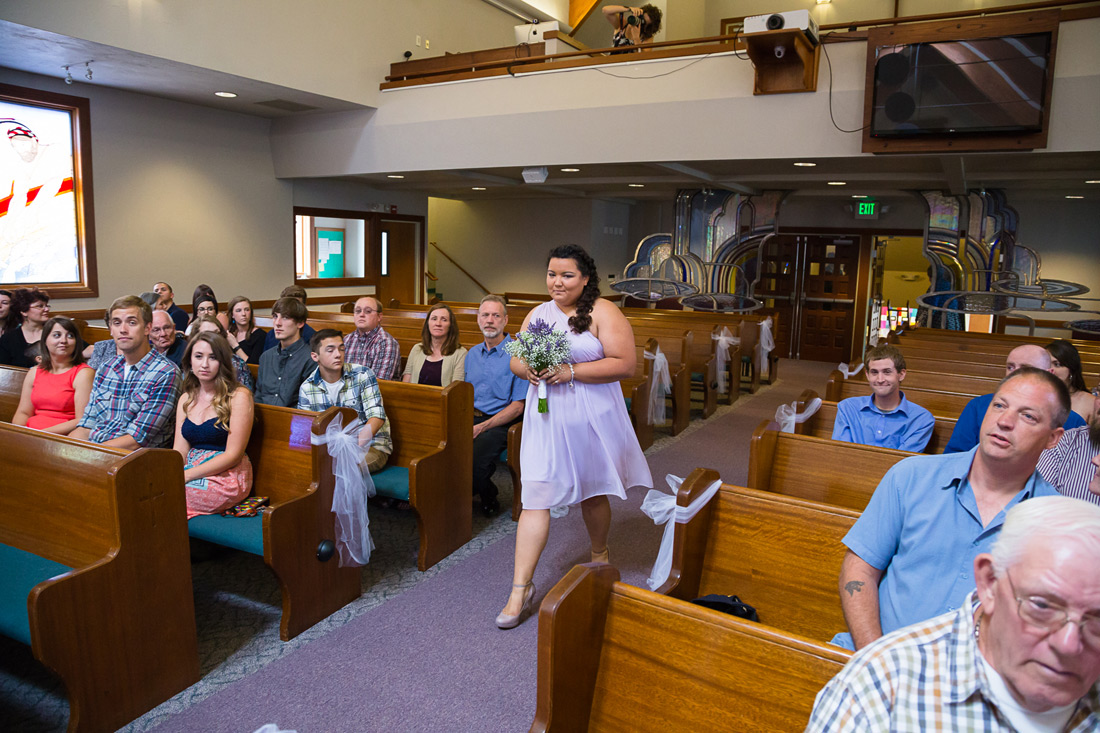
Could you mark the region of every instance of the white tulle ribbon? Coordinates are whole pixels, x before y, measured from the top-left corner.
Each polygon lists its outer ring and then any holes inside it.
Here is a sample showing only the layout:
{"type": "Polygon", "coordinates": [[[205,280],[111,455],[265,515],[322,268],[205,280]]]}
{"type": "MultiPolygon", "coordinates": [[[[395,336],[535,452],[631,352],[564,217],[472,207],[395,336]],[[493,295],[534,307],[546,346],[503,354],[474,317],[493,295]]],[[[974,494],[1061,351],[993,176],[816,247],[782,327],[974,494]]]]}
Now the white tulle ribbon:
{"type": "Polygon", "coordinates": [[[644,351],[644,358],[653,361],[649,398],[649,420],[651,425],[663,424],[666,420],[666,411],[665,396],[671,393],[672,387],[669,371],[667,358],[658,347],[655,352],[644,351]]]}
{"type": "Polygon", "coordinates": [[[711,338],[716,342],[715,348],[718,388],[719,393],[724,394],[729,391],[728,377],[729,373],[728,364],[730,360],[730,348],[740,344],[740,339],[732,335],[728,328],[724,327],[720,335],[712,334],[711,338]]]}
{"type": "Polygon", "coordinates": [[[677,493],[684,479],[668,474],[666,480],[672,490],[671,495],[652,488],[647,494],[641,506],[642,512],[651,518],[656,525],[664,524],[664,530],[658,555],[650,575],[646,582],[650,590],[655,590],[665,583],[671,570],[674,542],[675,524],[686,524],[711,500],[723,483],[719,479],[710,485],[686,507],[677,506],[677,493]]]}
{"type": "Polygon", "coordinates": [[[847,363],[842,363],[838,364],[837,370],[841,372],[846,380],[847,379],[859,373],[864,365],[861,361],[853,368],[847,363]]]}
{"type": "Polygon", "coordinates": [[[772,331],[772,319],[769,315],[760,325],[759,338],[756,348],[757,370],[762,377],[768,375],[769,365],[769,354],[775,348],[775,343],[772,331]]]}
{"type": "Polygon", "coordinates": [[[376,493],[375,486],[367,470],[362,465],[370,444],[360,445],[359,435],[364,426],[357,422],[344,429],[342,425],[342,416],[338,414],[329,424],[324,436],[311,435],[311,442],[315,445],[327,445],[329,455],[333,458],[333,474],[335,480],[332,509],[335,516],[335,538],[341,567],[366,565],[374,546],[369,530],[367,499],[376,493]]]}
{"type": "Polygon", "coordinates": [[[775,420],[780,426],[780,432],[789,433],[794,433],[795,425],[805,422],[818,411],[822,403],[821,398],[815,397],[806,404],[802,412],[797,412],[797,401],[779,406],[775,414],[775,420]]]}

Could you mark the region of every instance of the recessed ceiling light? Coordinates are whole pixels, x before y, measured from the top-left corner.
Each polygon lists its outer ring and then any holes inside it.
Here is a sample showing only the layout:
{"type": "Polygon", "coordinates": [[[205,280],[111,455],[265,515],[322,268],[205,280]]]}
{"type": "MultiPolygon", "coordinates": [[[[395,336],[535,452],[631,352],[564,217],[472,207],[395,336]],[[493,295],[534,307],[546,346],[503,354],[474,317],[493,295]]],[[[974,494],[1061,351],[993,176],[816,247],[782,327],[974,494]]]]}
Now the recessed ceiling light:
{"type": "Polygon", "coordinates": [[[1085,183],[1088,184],[1100,184],[1100,179],[1095,179],[1091,180],[1086,180],[1085,183]]]}
{"type": "Polygon", "coordinates": [[[238,96],[236,93],[224,91],[219,91],[214,93],[216,96],[224,98],[235,98],[238,96]]]}
{"type": "Polygon", "coordinates": [[[471,188],[471,190],[478,191],[483,191],[488,190],[484,187],[480,187],[476,186],[471,188]]]}
{"type": "Polygon", "coordinates": [[[1084,196],[1080,195],[1066,195],[1065,198],[1068,199],[1084,199],[1084,196]]]}
{"type": "Polygon", "coordinates": [[[405,177],[404,175],[394,174],[389,174],[386,178],[393,179],[404,179],[405,177]]]}
{"type": "Polygon", "coordinates": [[[828,180],[827,185],[834,186],[842,186],[846,185],[846,182],[842,181],[829,181],[828,180]]]}
{"type": "Polygon", "coordinates": [[[851,197],[855,199],[865,199],[869,196],[865,195],[852,195],[851,197]]]}
{"type": "Polygon", "coordinates": [[[569,173],[576,172],[580,172],[580,168],[563,168],[559,171],[569,173]]]}
{"type": "Polygon", "coordinates": [[[817,164],[812,162],[796,162],[792,165],[799,167],[816,167],[817,164]]]}
{"type": "Polygon", "coordinates": [[[637,188],[641,188],[645,187],[644,184],[630,183],[632,184],[628,184],[628,187],[637,188]]]}

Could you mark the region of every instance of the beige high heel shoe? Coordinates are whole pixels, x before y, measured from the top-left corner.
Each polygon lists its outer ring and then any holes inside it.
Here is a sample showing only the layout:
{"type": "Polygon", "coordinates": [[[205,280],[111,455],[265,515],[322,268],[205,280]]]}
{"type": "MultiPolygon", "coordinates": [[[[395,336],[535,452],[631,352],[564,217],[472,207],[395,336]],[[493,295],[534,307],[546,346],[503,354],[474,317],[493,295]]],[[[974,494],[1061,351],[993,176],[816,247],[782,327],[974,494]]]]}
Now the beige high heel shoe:
{"type": "Polygon", "coordinates": [[[528,615],[533,611],[534,607],[535,587],[532,581],[522,585],[512,584],[512,588],[526,588],[523,601],[520,612],[514,615],[506,614],[502,612],[496,618],[496,624],[498,628],[504,630],[514,628],[520,624],[524,619],[528,615]]]}
{"type": "Polygon", "coordinates": [[[605,547],[603,551],[599,552],[591,552],[591,562],[596,563],[609,563],[609,548],[605,547]]]}

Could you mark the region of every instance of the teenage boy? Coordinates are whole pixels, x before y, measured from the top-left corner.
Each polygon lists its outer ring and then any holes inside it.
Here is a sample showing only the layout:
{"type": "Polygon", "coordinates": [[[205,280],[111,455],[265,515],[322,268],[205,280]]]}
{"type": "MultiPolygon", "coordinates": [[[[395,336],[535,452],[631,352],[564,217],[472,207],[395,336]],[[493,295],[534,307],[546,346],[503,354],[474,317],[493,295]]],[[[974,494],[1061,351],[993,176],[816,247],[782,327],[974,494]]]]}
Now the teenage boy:
{"type": "MultiPolygon", "coordinates": [[[[304,288],[296,285],[292,285],[284,288],[280,295],[280,299],[285,298],[293,298],[298,300],[304,308],[307,304],[307,293],[304,288]]],[[[300,333],[302,340],[308,345],[316,330],[303,321],[300,327],[300,333]]],[[[273,329],[267,332],[265,339],[264,348],[265,352],[275,348],[278,341],[273,329]]]]}
{"type": "Polygon", "coordinates": [[[277,346],[264,352],[260,357],[257,383],[254,398],[257,403],[290,407],[297,405],[299,386],[316,367],[310,356],[308,345],[301,337],[301,328],[308,316],[308,311],[301,301],[291,296],[278,299],[272,309],[273,333],[277,341],[277,346]]]}

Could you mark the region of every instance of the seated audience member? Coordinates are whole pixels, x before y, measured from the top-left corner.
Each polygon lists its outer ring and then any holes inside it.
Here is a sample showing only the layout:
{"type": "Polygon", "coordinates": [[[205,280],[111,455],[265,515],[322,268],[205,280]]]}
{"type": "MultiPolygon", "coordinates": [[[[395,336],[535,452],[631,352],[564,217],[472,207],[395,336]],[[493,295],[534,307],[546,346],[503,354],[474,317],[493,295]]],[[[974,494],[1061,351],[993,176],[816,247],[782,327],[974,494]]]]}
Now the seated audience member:
{"type": "Polygon", "coordinates": [[[1096,486],[1096,474],[1094,463],[1100,454],[1100,387],[1092,392],[1093,403],[1090,424],[1065,431],[1057,445],[1043,452],[1036,468],[1042,476],[1064,495],[1100,504],[1100,486],[1096,486]]]}
{"type": "Polygon", "coordinates": [[[9,314],[15,319],[11,328],[0,337],[0,364],[17,367],[28,368],[35,366],[37,362],[39,342],[42,338],[43,326],[49,318],[49,294],[36,288],[20,288],[13,292],[9,314]]]}
{"type": "Polygon", "coordinates": [[[74,323],[66,317],[53,317],[44,325],[40,364],[29,369],[24,382],[19,405],[11,423],[62,435],[70,434],[82,416],[89,399],[95,372],[84,363],[81,337],[74,323]]]}
{"type": "Polygon", "coordinates": [[[137,296],[124,296],[114,301],[108,310],[107,319],[111,334],[122,355],[110,360],[97,372],[88,405],[71,437],[131,450],[141,447],[170,447],[175,433],[174,418],[181,383],[179,370],[169,361],[152,349],[149,340],[153,310],[137,296]]]}
{"type": "Polygon", "coordinates": [[[1092,396],[1084,381],[1081,358],[1079,352],[1070,342],[1061,339],[1053,341],[1045,347],[1051,357],[1052,363],[1051,371],[1066,384],[1070,392],[1072,410],[1091,424],[1091,416],[1093,412],[1093,401],[1092,396]]]}
{"type": "Polygon", "coordinates": [[[1015,506],[1007,514],[1001,531],[990,552],[977,555],[971,567],[976,585],[955,610],[896,631],[858,652],[818,695],[806,732],[851,731],[1094,731],[1100,729],[1100,519],[1100,508],[1066,497],[1040,497],[1015,506]]]}
{"type": "Polygon", "coordinates": [[[445,386],[454,381],[463,381],[467,350],[460,345],[458,327],[452,311],[446,304],[435,304],[427,312],[422,331],[422,342],[413,346],[407,359],[402,381],[418,384],[445,386]]]}
{"type": "MultiPolygon", "coordinates": [[[[303,287],[292,285],[283,289],[280,298],[294,298],[300,301],[303,306],[307,306],[307,294],[303,287]]],[[[316,331],[308,324],[303,322],[301,329],[301,337],[307,345],[316,331]]],[[[264,343],[264,351],[274,348],[278,342],[273,330],[267,332],[264,343]]]]}
{"type": "Polygon", "coordinates": [[[355,410],[363,427],[359,435],[360,444],[365,445],[372,440],[361,468],[372,474],[384,468],[392,451],[389,425],[377,381],[369,368],[362,365],[346,363],[343,335],[335,329],[323,329],[314,334],[310,343],[311,358],[318,366],[300,386],[297,405],[299,409],[321,412],[333,406],[348,407],[355,410]]]}
{"type": "Polygon", "coordinates": [[[230,300],[227,308],[229,321],[227,338],[234,355],[243,358],[247,363],[258,364],[259,360],[267,334],[265,330],[256,326],[251,301],[243,296],[237,296],[230,300]]]}
{"type": "Polygon", "coordinates": [[[218,314],[218,305],[214,295],[203,292],[204,293],[198,293],[193,301],[192,314],[191,319],[185,331],[185,335],[189,337],[194,333],[195,325],[199,318],[208,317],[215,318],[218,314]]]}
{"type": "MultiPolygon", "coordinates": [[[[98,372],[102,367],[106,363],[117,356],[121,356],[122,352],[118,348],[115,340],[111,338],[86,346],[83,351],[83,355],[89,367],[98,372]]],[[[104,322],[109,326],[109,316],[105,311],[104,318],[104,322]]]]}
{"type": "Polygon", "coordinates": [[[508,431],[511,425],[522,418],[528,383],[511,372],[510,365],[511,358],[504,346],[512,339],[506,332],[508,317],[505,302],[499,295],[489,295],[481,300],[478,311],[478,325],[485,340],[468,351],[465,360],[465,380],[474,386],[473,494],[480,496],[482,513],[489,518],[500,512],[497,488],[491,478],[501,453],[507,446],[508,431]]]}
{"type": "Polygon", "coordinates": [[[176,330],[182,332],[186,330],[189,320],[186,312],[174,303],[174,293],[170,285],[165,282],[162,281],[155,283],[153,291],[158,295],[158,301],[154,309],[166,311],[174,322],[176,330]]]}
{"type": "Polygon", "coordinates": [[[14,318],[11,309],[11,304],[12,292],[5,289],[0,289],[0,337],[8,330],[14,326],[14,318]]]}
{"type": "Polygon", "coordinates": [[[876,489],[864,512],[843,540],[848,550],[843,561],[839,585],[842,606],[851,636],[840,634],[832,642],[847,648],[862,648],[884,634],[958,608],[973,583],[969,573],[975,555],[988,549],[1000,530],[1006,510],[1034,496],[1056,495],[1057,491],[1034,470],[1043,450],[1057,444],[1069,405],[1066,387],[1048,372],[1022,366],[1002,381],[982,422],[980,445],[965,454],[916,456],[903,460],[890,469],[876,489]]]}
{"type": "Polygon", "coordinates": [[[874,394],[867,396],[856,396],[841,401],[838,405],[832,439],[841,441],[916,452],[925,450],[936,422],[928,410],[908,401],[899,387],[906,374],[905,360],[897,346],[883,344],[870,349],[865,356],[865,374],[874,394]]]}
{"type": "Polygon", "coordinates": [[[183,456],[187,519],[203,514],[219,513],[238,504],[249,495],[252,485],[252,467],[245,451],[252,430],[254,406],[251,392],[237,383],[230,359],[229,345],[219,333],[199,331],[188,342],[184,357],[184,379],[176,415],[176,429],[173,448],[183,456]]]}
{"type": "Polygon", "coordinates": [[[612,38],[613,47],[634,46],[652,42],[654,35],[659,32],[662,20],[662,13],[660,9],[650,3],[639,7],[634,7],[618,5],[607,5],[601,9],[606,19],[614,30],[612,38]]]}
{"type": "MultiPolygon", "coordinates": [[[[235,354],[230,353],[230,358],[237,382],[250,391],[254,391],[255,385],[249,369],[245,360],[235,354]]],[[[214,318],[205,316],[196,321],[195,332],[192,336],[192,340],[195,334],[205,332],[217,333],[224,338],[228,337],[224,327],[214,318]]]]}
{"type": "MultiPolygon", "coordinates": [[[[215,312],[213,314],[224,326],[228,327],[228,319],[226,314],[218,311],[218,301],[214,292],[210,286],[205,284],[199,284],[195,289],[192,300],[193,307],[192,311],[191,320],[195,320],[196,314],[194,308],[194,304],[200,295],[207,295],[214,304],[214,308],[215,312]]],[[[208,311],[200,315],[211,315],[208,311]]]]}
{"type": "Polygon", "coordinates": [[[175,324],[168,312],[161,310],[153,310],[152,317],[152,326],[150,332],[150,339],[153,349],[177,366],[182,368],[182,361],[187,344],[187,340],[176,329],[175,324]]]}
{"type": "MultiPolygon", "coordinates": [[[[978,444],[980,426],[993,397],[991,394],[975,397],[966,405],[958,420],[944,453],[954,453],[968,451],[978,444]]],[[[1050,372],[1051,368],[1051,357],[1047,351],[1036,345],[1023,345],[1012,350],[1007,357],[1006,366],[1006,375],[1010,375],[1018,368],[1026,366],[1050,372]]],[[[1071,411],[1067,416],[1063,427],[1067,430],[1086,424],[1080,416],[1071,411]]]]}
{"type": "Polygon", "coordinates": [[[381,303],[375,297],[367,296],[358,299],[355,303],[353,313],[356,329],[344,337],[346,360],[350,363],[364,365],[371,369],[377,379],[394,380],[398,379],[399,346],[396,339],[385,331],[381,325],[383,309],[381,303]]]}
{"type": "Polygon", "coordinates": [[[275,334],[278,344],[276,348],[264,352],[260,359],[255,401],[264,404],[292,407],[297,404],[299,388],[304,380],[317,367],[311,358],[308,345],[301,337],[301,328],[308,316],[307,308],[297,298],[285,297],[279,299],[273,306],[273,327],[271,333],[275,334]]]}

